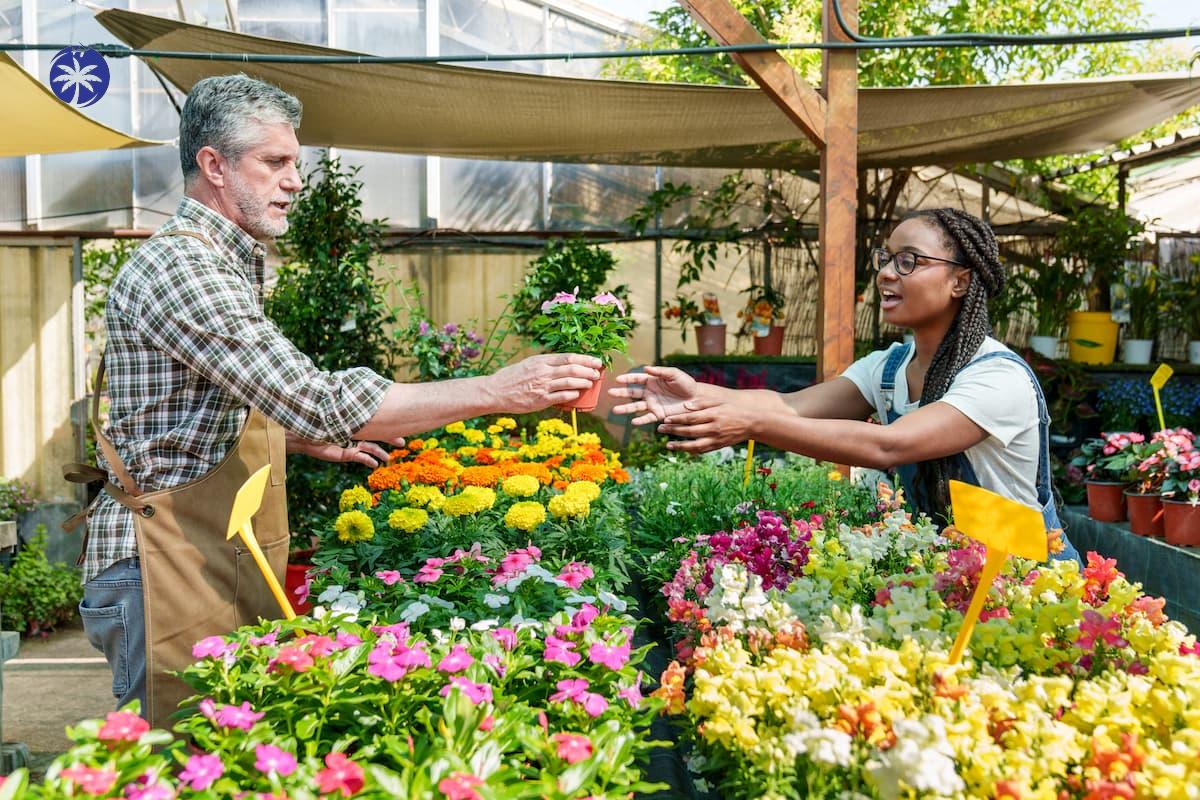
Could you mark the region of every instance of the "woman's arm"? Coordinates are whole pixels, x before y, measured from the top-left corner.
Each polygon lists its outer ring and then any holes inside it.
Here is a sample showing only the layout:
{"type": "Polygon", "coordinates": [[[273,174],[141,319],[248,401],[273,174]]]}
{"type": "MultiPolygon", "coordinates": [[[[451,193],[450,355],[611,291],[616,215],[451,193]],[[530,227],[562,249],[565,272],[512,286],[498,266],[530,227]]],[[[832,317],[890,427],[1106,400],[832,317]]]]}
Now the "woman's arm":
{"type": "Polygon", "coordinates": [[[821,460],[881,469],[933,459],[960,453],[984,440],[989,434],[961,412],[946,403],[936,402],[905,415],[892,424],[880,425],[843,419],[816,419],[772,411],[762,411],[745,402],[706,404],[696,401],[693,410],[669,416],[659,428],[661,432],[683,437],[690,441],[668,442],[668,448],[691,452],[706,452],[732,442],[751,438],[778,449],[793,451],[821,460]]]}

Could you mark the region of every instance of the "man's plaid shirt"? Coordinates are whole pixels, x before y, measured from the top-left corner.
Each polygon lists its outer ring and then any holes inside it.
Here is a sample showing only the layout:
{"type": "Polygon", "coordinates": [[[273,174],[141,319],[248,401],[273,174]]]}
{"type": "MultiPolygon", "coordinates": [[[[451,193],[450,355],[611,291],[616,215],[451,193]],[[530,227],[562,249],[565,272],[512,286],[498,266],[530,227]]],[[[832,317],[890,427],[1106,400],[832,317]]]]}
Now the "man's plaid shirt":
{"type": "MultiPolygon", "coordinates": [[[[191,236],[154,237],[139,247],[112,283],[105,312],[107,332],[106,366],[111,404],[108,434],[133,479],[144,492],[167,488],[199,478],[218,464],[236,442],[251,406],[303,438],[343,444],[375,414],[391,382],[366,368],[324,373],[290,343],[262,311],[265,248],[227,218],[193,199],[183,198],[175,214],[158,232],[184,230],[204,235],[216,249],[191,236]]],[[[82,578],[88,581],[116,561],[137,555],[132,513],[103,492],[87,521],[89,537],[82,578]]]]}

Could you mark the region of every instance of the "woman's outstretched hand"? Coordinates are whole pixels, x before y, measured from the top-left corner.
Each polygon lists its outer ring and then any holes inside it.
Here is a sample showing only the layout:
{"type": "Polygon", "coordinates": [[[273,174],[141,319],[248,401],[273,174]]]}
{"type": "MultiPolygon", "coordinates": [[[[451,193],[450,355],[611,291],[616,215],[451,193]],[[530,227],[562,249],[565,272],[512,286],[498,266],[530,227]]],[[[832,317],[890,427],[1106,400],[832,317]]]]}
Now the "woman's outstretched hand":
{"type": "Polygon", "coordinates": [[[751,402],[732,400],[705,399],[687,401],[681,410],[668,414],[658,428],[659,432],[673,436],[682,437],[685,441],[670,441],[667,445],[668,449],[694,453],[707,452],[727,446],[736,445],[755,437],[755,428],[761,413],[751,402]]]}
{"type": "Polygon", "coordinates": [[[703,391],[702,385],[680,369],[650,365],[641,373],[632,372],[618,376],[617,381],[623,385],[609,390],[609,396],[630,401],[613,407],[614,414],[636,415],[632,421],[635,426],[664,421],[670,415],[685,412],[685,403],[698,399],[703,391]]]}

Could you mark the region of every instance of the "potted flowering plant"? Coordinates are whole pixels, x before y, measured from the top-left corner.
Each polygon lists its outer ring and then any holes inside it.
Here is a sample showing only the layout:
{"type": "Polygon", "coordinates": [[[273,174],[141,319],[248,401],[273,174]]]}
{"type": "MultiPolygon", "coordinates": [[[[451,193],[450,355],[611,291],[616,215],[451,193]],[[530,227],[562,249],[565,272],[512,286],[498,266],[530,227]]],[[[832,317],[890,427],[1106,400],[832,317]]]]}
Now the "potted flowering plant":
{"type": "Polygon", "coordinates": [[[35,506],[35,502],[32,496],[32,489],[29,484],[18,479],[10,480],[0,479],[0,548],[12,547],[18,543],[17,528],[17,519],[19,515],[31,511],[35,506]]]}
{"type": "Polygon", "coordinates": [[[1200,546],[1200,449],[1196,448],[1193,433],[1183,428],[1174,430],[1170,439],[1164,442],[1164,454],[1168,457],[1165,475],[1161,489],[1164,513],[1164,535],[1168,543],[1180,546],[1200,546]]]}
{"type": "Polygon", "coordinates": [[[755,353],[759,355],[778,355],[782,353],[784,326],[774,324],[785,317],[786,297],[770,285],[750,285],[744,292],[749,295],[746,307],[737,314],[744,321],[739,335],[753,335],[755,353]]]}
{"type": "Polygon", "coordinates": [[[1022,287],[1032,301],[1035,328],[1029,343],[1032,349],[1047,358],[1056,358],[1060,337],[1067,326],[1067,314],[1081,303],[1084,290],[1084,280],[1081,273],[1069,269],[1061,263],[1050,263],[1039,258],[1031,267],[1029,271],[1019,272],[1013,276],[1015,283],[1022,287]]]}
{"type": "Polygon", "coordinates": [[[1126,283],[1124,288],[1128,305],[1129,320],[1123,343],[1123,359],[1126,364],[1150,364],[1155,336],[1158,330],[1163,303],[1159,287],[1158,272],[1151,267],[1148,271],[1132,270],[1126,272],[1126,283]]]}
{"type": "Polygon", "coordinates": [[[1145,436],[1135,432],[1104,433],[1101,438],[1089,440],[1082,445],[1080,455],[1072,462],[1084,469],[1087,485],[1089,516],[1098,521],[1114,522],[1125,521],[1126,512],[1123,490],[1130,482],[1130,473],[1137,461],[1137,454],[1131,449],[1132,445],[1145,442],[1145,436]]]}
{"type": "Polygon", "coordinates": [[[1150,441],[1131,444],[1128,450],[1135,460],[1127,476],[1133,481],[1124,493],[1130,528],[1133,533],[1144,536],[1163,536],[1163,513],[1160,493],[1170,459],[1164,451],[1166,441],[1176,433],[1171,430],[1163,430],[1154,434],[1150,441]]]}
{"type": "MultiPolygon", "coordinates": [[[[600,293],[589,299],[580,298],[577,287],[571,292],[559,292],[541,305],[541,313],[530,320],[530,329],[533,340],[548,351],[560,353],[577,353],[595,356],[603,362],[605,368],[611,364],[611,354],[615,352],[627,353],[627,340],[633,329],[633,320],[627,315],[624,303],[611,292],[600,293]]],[[[592,411],[597,404],[604,371],[602,367],[600,378],[574,402],[563,406],[583,411],[592,411]]]]}
{"type": "Polygon", "coordinates": [[[677,321],[681,330],[681,337],[685,342],[688,328],[694,326],[696,334],[698,355],[722,355],[725,351],[725,342],[726,326],[721,316],[717,297],[711,293],[704,293],[702,300],[703,305],[699,306],[690,297],[680,294],[671,302],[663,303],[663,319],[677,321]]]}

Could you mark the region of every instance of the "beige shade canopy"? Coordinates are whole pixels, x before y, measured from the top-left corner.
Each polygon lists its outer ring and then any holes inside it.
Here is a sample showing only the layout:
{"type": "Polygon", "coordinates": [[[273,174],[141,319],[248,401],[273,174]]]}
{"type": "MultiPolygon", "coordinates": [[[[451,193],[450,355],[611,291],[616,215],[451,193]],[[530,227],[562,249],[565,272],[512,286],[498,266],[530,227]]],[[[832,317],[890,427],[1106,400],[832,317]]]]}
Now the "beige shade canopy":
{"type": "MultiPolygon", "coordinates": [[[[759,89],[567,78],[445,65],[379,64],[245,63],[151,58],[152,66],[184,91],[206,76],[243,72],[275,84],[301,98],[306,108],[299,139],[309,145],[468,158],[565,162],[726,167],[813,168],[819,163],[816,150],[759,89]]],[[[1181,76],[1145,76],[1128,78],[991,86],[865,89],[860,92],[859,165],[865,167],[968,163],[1096,150],[1200,103],[1200,82],[1181,76]]],[[[99,22],[131,47],[162,50],[329,55],[345,51],[240,34],[112,8],[98,13],[99,22]]]]}

